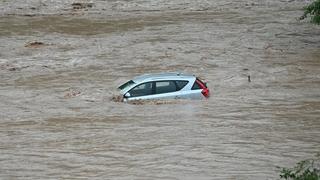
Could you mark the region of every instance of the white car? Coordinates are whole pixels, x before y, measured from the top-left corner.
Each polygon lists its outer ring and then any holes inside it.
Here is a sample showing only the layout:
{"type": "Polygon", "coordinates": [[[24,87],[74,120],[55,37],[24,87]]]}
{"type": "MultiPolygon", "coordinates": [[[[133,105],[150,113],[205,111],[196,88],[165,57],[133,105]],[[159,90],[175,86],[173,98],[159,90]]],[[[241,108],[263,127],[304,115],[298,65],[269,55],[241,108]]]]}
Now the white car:
{"type": "Polygon", "coordinates": [[[198,78],[193,75],[188,74],[176,73],[160,73],[156,74],[147,74],[136,77],[120,86],[119,88],[124,100],[125,101],[138,100],[161,99],[197,99],[208,98],[210,95],[209,89],[207,88],[206,83],[203,82],[198,78]]]}

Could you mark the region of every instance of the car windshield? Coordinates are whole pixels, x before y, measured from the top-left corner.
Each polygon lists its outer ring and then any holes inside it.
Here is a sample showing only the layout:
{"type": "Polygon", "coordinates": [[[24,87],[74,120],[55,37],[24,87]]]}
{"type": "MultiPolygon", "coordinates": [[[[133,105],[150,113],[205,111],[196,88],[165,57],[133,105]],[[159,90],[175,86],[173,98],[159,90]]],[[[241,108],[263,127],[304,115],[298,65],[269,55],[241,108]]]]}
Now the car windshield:
{"type": "Polygon", "coordinates": [[[118,87],[121,91],[122,90],[131,85],[135,83],[131,80],[118,87]]]}

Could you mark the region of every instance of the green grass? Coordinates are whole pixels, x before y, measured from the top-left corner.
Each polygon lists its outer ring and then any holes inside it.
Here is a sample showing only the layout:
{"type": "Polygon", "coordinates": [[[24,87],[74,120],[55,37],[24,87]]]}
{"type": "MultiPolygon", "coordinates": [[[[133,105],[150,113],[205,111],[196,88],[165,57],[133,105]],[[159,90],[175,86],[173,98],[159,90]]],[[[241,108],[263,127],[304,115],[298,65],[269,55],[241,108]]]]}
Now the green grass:
{"type": "Polygon", "coordinates": [[[320,0],[316,0],[309,5],[304,8],[304,14],[299,18],[302,20],[308,17],[309,15],[311,19],[312,24],[313,23],[318,24],[320,25],[320,0]]]}
{"type": "Polygon", "coordinates": [[[291,168],[280,168],[280,179],[291,180],[320,180],[320,152],[316,157],[315,159],[309,159],[298,162],[295,167],[291,168]]]}

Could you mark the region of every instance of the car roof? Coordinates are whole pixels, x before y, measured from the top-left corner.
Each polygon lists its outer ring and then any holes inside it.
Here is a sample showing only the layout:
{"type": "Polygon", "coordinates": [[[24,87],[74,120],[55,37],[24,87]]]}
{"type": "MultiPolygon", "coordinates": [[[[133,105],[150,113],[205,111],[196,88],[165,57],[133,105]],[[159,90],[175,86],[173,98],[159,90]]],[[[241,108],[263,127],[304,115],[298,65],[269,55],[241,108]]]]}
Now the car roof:
{"type": "Polygon", "coordinates": [[[165,73],[160,73],[146,74],[139,76],[136,77],[132,80],[136,83],[140,83],[150,81],[168,80],[184,80],[191,79],[195,78],[195,76],[191,74],[188,74],[176,72],[167,72],[165,73]]]}
{"type": "Polygon", "coordinates": [[[130,89],[138,84],[145,82],[153,81],[170,80],[190,80],[195,79],[195,76],[191,74],[188,74],[176,72],[168,72],[164,73],[158,73],[146,74],[134,77],[132,80],[134,83],[128,86],[120,91],[122,95],[123,94],[130,90],[130,89]]]}

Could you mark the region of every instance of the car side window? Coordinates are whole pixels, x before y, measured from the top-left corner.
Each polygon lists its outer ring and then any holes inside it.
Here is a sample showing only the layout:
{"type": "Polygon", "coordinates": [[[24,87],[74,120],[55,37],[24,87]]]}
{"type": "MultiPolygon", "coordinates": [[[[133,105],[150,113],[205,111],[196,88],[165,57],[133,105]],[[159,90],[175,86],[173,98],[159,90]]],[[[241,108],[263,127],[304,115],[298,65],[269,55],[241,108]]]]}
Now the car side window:
{"type": "Polygon", "coordinates": [[[152,82],[146,82],[148,83],[144,83],[137,86],[130,90],[129,92],[131,96],[132,97],[136,97],[150,95],[152,94],[152,82]]]}
{"type": "Polygon", "coordinates": [[[174,82],[175,81],[159,81],[155,82],[156,86],[155,91],[156,94],[168,93],[177,91],[177,88],[174,82]]]}
{"type": "Polygon", "coordinates": [[[183,88],[187,85],[189,81],[188,81],[179,80],[175,81],[177,86],[177,90],[181,90],[183,88]]]}

